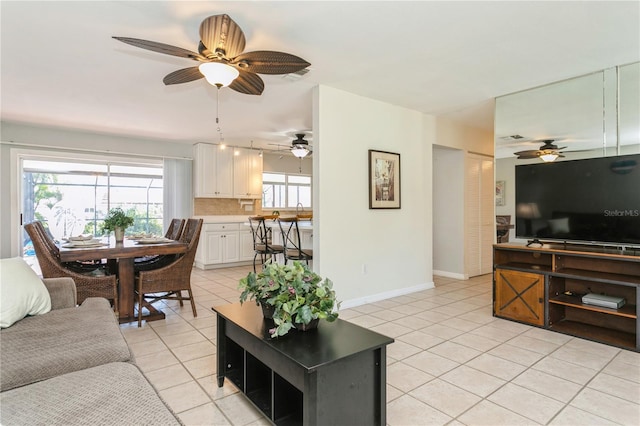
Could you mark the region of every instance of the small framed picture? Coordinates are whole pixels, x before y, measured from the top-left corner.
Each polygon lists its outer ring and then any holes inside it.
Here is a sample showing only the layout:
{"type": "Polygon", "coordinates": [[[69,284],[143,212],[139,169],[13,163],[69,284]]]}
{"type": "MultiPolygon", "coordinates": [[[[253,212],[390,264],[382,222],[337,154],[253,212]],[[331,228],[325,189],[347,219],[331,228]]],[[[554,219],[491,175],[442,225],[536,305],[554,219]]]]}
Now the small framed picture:
{"type": "Polygon", "coordinates": [[[505,198],[505,181],[496,181],[495,198],[495,205],[498,206],[504,206],[506,201],[505,198]]]}
{"type": "Polygon", "coordinates": [[[369,209],[399,209],[401,205],[400,202],[401,195],[400,168],[400,154],[385,151],[369,150],[369,209]]]}

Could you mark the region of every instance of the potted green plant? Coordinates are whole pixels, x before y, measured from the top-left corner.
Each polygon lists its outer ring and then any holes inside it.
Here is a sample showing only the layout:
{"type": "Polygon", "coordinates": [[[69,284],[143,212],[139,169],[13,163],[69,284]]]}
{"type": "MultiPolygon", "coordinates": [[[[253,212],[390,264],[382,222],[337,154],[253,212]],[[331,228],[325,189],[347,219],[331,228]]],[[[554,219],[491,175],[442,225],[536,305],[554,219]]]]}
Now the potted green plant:
{"type": "Polygon", "coordinates": [[[249,300],[254,300],[256,304],[262,307],[264,317],[271,319],[273,314],[275,299],[272,298],[279,292],[280,284],[280,280],[276,277],[272,277],[273,268],[268,264],[264,271],[259,273],[251,272],[239,281],[238,289],[242,291],[239,298],[241,304],[249,300]]]}
{"type": "Polygon", "coordinates": [[[102,225],[102,231],[109,231],[113,230],[115,235],[116,241],[123,241],[124,237],[124,232],[126,228],[134,224],[134,218],[126,214],[122,208],[118,207],[109,210],[109,211],[102,225]]]}
{"type": "Polygon", "coordinates": [[[285,265],[273,263],[268,263],[262,272],[256,274],[252,272],[240,281],[239,288],[243,290],[240,296],[241,303],[247,300],[255,300],[257,304],[262,305],[264,313],[265,307],[271,306],[273,310],[272,318],[275,326],[268,331],[273,338],[287,334],[293,327],[303,331],[316,327],[320,318],[332,322],[339,316],[336,310],[339,306],[331,280],[322,278],[308,268],[305,264],[295,261],[291,264],[285,265]]]}

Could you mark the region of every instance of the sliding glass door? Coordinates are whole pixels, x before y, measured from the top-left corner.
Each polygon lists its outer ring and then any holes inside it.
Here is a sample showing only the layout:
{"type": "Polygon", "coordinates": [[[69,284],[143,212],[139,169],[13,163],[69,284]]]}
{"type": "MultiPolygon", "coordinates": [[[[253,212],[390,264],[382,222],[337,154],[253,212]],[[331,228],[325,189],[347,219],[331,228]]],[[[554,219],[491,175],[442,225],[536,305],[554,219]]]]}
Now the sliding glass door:
{"type": "MultiPolygon", "coordinates": [[[[51,158],[30,158],[26,157],[21,159],[22,179],[22,202],[21,225],[37,220],[43,222],[57,241],[65,237],[82,234],[102,236],[101,224],[110,208],[120,207],[135,217],[135,223],[129,232],[163,233],[163,168],[161,162],[137,164],[131,164],[103,161],[80,161],[51,158]]],[[[23,233],[23,255],[33,255],[33,249],[27,234],[23,233]]]]}

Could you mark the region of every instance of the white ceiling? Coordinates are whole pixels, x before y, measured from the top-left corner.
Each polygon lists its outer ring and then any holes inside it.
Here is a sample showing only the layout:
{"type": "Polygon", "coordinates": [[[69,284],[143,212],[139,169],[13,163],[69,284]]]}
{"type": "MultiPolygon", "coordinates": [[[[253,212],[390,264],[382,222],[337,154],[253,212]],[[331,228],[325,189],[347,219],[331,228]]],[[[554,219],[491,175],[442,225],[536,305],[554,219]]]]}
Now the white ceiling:
{"type": "Polygon", "coordinates": [[[321,84],[434,115],[444,115],[484,129],[493,129],[493,99],[498,96],[611,67],[640,60],[640,3],[636,1],[616,2],[496,2],[300,1],[296,2],[126,1],[37,2],[1,1],[1,120],[189,143],[200,141],[218,142],[216,118],[216,89],[203,80],[166,87],[161,78],[174,70],[194,65],[192,61],[139,49],[114,40],[110,36],[125,36],[161,42],[197,51],[199,24],[205,17],[226,12],[242,27],[247,40],[245,51],[277,50],[295,54],[311,62],[311,72],[296,80],[278,76],[264,76],[265,88],[262,96],[243,95],[225,88],[219,92],[220,129],[227,144],[265,146],[271,143],[288,145],[297,131],[311,130],[312,87],[321,84]]]}

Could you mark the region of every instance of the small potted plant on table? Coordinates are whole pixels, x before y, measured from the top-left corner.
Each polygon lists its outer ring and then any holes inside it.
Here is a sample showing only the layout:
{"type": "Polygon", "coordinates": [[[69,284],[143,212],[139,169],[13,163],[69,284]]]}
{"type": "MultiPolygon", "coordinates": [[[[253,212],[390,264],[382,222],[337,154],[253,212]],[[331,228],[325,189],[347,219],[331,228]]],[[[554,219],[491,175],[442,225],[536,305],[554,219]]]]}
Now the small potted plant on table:
{"type": "Polygon", "coordinates": [[[125,229],[134,224],[134,218],[126,214],[122,208],[118,207],[112,209],[108,212],[107,216],[104,221],[102,227],[103,231],[109,231],[113,230],[115,235],[116,242],[123,242],[125,229]]]}
{"type": "Polygon", "coordinates": [[[271,337],[277,337],[285,335],[293,328],[304,331],[317,327],[319,319],[325,319],[330,322],[338,318],[338,312],[334,311],[339,307],[331,280],[322,278],[309,269],[307,265],[295,261],[291,264],[285,265],[273,263],[268,263],[263,271],[257,274],[252,272],[246,277],[240,280],[239,287],[242,291],[240,298],[241,303],[253,299],[257,304],[262,306],[266,318],[270,311],[275,326],[269,330],[271,337]]]}

